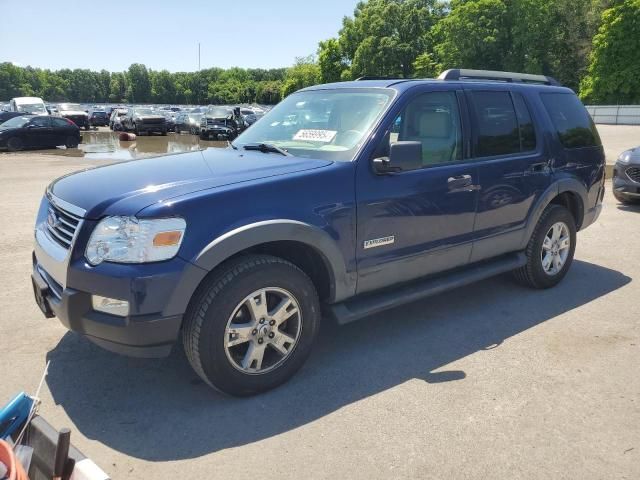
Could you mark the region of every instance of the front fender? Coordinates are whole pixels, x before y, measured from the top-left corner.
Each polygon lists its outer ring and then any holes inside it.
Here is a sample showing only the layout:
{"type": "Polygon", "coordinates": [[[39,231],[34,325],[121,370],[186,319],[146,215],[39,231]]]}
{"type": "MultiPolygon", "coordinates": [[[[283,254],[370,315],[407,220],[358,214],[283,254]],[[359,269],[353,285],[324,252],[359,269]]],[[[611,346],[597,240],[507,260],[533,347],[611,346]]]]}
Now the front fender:
{"type": "Polygon", "coordinates": [[[345,261],[337,245],[330,235],[319,228],[303,222],[283,219],[256,222],[234,229],[216,238],[198,253],[185,272],[170,301],[166,312],[173,313],[184,313],[194,291],[207,274],[233,255],[263,243],[282,241],[294,241],[306,244],[319,253],[324,262],[330,277],[330,302],[337,302],[355,294],[356,275],[347,273],[345,261]]]}

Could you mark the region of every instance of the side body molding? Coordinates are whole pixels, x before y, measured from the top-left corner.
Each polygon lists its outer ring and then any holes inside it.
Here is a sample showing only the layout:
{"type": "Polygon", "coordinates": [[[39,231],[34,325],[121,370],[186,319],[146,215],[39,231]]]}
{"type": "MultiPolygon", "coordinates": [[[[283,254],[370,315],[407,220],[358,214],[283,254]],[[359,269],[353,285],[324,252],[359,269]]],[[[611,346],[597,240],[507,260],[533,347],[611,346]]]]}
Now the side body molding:
{"type": "Polygon", "coordinates": [[[196,266],[206,271],[210,271],[231,256],[244,250],[263,243],[279,241],[294,241],[305,244],[313,248],[322,258],[329,273],[330,281],[330,302],[336,302],[354,295],[355,291],[357,278],[355,272],[349,275],[346,270],[346,263],[336,243],[327,232],[315,226],[303,222],[286,219],[275,219],[249,224],[232,230],[220,236],[207,245],[197,256],[193,262],[196,266]]]}

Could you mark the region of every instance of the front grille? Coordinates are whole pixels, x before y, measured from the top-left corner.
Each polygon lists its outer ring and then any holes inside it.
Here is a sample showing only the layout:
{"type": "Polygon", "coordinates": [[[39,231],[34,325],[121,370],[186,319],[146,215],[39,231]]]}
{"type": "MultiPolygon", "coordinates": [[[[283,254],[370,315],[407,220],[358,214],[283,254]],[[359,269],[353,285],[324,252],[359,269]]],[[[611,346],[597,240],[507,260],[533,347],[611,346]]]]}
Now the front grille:
{"type": "Polygon", "coordinates": [[[630,167],[626,169],[626,173],[629,178],[633,181],[639,183],[640,183],[640,168],[638,167],[630,167]]]}
{"type": "Polygon", "coordinates": [[[224,126],[226,126],[226,121],[222,120],[207,119],[207,125],[224,126]]]}
{"type": "Polygon", "coordinates": [[[51,203],[50,202],[46,222],[47,230],[53,240],[68,250],[71,246],[77,229],[81,220],[80,218],[70,213],[51,203]]]}
{"type": "Polygon", "coordinates": [[[161,125],[165,123],[167,121],[164,119],[143,119],[142,123],[144,124],[151,125],[161,125]]]}

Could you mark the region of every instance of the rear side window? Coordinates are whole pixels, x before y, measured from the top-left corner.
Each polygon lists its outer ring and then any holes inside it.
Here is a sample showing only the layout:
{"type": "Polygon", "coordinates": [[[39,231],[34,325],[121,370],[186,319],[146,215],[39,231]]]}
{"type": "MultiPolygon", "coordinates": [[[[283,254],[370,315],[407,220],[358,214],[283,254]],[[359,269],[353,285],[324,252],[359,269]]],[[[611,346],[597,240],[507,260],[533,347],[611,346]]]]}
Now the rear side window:
{"type": "Polygon", "coordinates": [[[54,127],[68,127],[70,126],[69,122],[61,118],[53,117],[51,119],[54,127]]]}
{"type": "Polygon", "coordinates": [[[575,94],[567,93],[541,93],[541,98],[546,109],[558,134],[560,141],[565,148],[570,149],[597,146],[601,144],[597,131],[593,122],[587,111],[575,94]]]}
{"type": "Polygon", "coordinates": [[[521,152],[519,129],[515,109],[509,92],[493,91],[474,91],[472,95],[476,121],[477,132],[475,150],[475,157],[483,157],[503,155],[521,152]]]}

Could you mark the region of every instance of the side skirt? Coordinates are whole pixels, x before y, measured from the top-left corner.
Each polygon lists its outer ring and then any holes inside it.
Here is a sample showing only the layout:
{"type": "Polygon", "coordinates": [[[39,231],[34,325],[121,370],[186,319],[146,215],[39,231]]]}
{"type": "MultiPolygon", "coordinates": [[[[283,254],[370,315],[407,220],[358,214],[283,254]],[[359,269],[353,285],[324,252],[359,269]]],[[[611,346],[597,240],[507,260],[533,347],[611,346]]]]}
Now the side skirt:
{"type": "Polygon", "coordinates": [[[441,293],[445,291],[463,286],[522,267],[527,261],[524,252],[517,252],[501,256],[488,261],[476,263],[451,272],[435,275],[396,287],[355,297],[340,303],[326,306],[325,314],[342,324],[349,323],[370,315],[441,293]]]}

